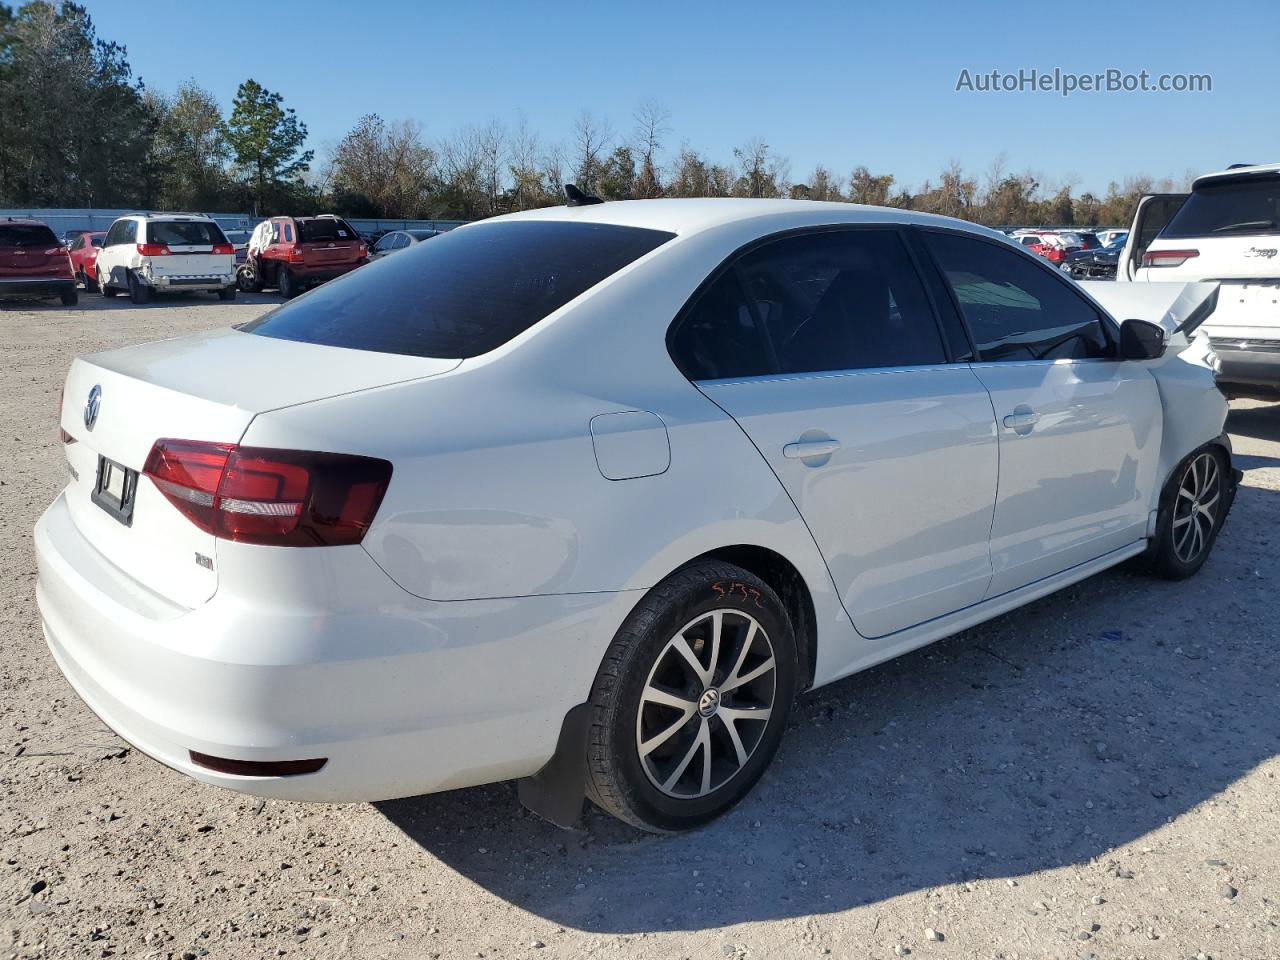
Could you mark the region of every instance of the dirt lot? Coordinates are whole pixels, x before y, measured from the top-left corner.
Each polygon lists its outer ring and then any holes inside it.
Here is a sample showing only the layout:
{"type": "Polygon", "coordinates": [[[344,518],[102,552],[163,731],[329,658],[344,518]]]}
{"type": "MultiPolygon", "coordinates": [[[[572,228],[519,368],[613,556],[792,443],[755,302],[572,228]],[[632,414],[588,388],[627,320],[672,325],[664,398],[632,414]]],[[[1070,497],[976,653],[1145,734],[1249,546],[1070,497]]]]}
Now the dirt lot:
{"type": "Polygon", "coordinates": [[[1229,421],[1246,482],[1212,560],[1193,581],[1173,585],[1118,569],[935,646],[805,697],[771,771],[750,799],[712,827],[678,839],[645,837],[597,814],[580,834],[559,831],[522,812],[509,784],[374,805],[335,807],[258,801],[193,783],[127,748],[79,702],[47,656],[35,603],[31,528],[65,479],[54,416],[61,380],[72,355],[247,320],[278,300],[264,295],[223,305],[209,296],[163,300],[142,308],[86,296],[83,309],[9,305],[0,309],[0,556],[0,724],[0,860],[0,957],[599,957],[946,957],[957,958],[1280,957],[1280,759],[1280,658],[1280,407],[1238,402],[1229,421]]]}

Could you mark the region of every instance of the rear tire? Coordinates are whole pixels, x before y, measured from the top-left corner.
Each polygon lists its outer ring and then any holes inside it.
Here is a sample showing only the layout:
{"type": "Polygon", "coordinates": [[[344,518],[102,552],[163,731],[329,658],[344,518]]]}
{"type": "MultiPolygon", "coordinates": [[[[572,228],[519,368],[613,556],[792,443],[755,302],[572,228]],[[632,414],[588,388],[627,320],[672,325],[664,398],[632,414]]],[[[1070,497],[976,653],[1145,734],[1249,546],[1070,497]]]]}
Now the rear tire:
{"type": "Polygon", "coordinates": [[[97,279],[97,287],[102,296],[112,298],[118,295],[119,291],[112,287],[102,275],[100,271],[95,271],[97,279]]]}
{"type": "Polygon", "coordinates": [[[278,289],[283,299],[292,299],[297,293],[296,283],[287,269],[283,266],[278,269],[278,278],[277,283],[278,289]]]}
{"type": "Polygon", "coordinates": [[[797,656],[792,624],[776,593],[752,573],[722,561],[701,561],[678,570],[647,593],[615,636],[600,668],[590,697],[591,729],[588,744],[587,794],[599,807],[628,823],[651,832],[674,832],[704,824],[729,809],[750,791],[770,762],[780,741],[797,685],[797,656]]]}
{"type": "Polygon", "coordinates": [[[63,291],[60,295],[60,300],[63,306],[70,307],[77,306],[79,298],[78,291],[73,288],[69,290],[63,291]]]}
{"type": "Polygon", "coordinates": [[[1227,457],[1217,445],[1212,445],[1195,450],[1175,468],[1162,494],[1157,532],[1148,553],[1149,568],[1157,575],[1168,580],[1182,580],[1194,575],[1206,562],[1224,522],[1233,497],[1231,472],[1227,457]]]}
{"type": "Polygon", "coordinates": [[[129,296],[132,303],[140,305],[149,303],[151,299],[152,291],[150,287],[142,283],[136,277],[131,271],[128,275],[129,296]]]}
{"type": "Polygon", "coordinates": [[[219,299],[223,301],[232,301],[236,299],[237,289],[235,286],[230,286],[219,289],[217,292],[219,299]]]}
{"type": "Polygon", "coordinates": [[[98,286],[94,277],[87,273],[82,272],[80,278],[87,293],[93,293],[98,291],[98,286]]]}

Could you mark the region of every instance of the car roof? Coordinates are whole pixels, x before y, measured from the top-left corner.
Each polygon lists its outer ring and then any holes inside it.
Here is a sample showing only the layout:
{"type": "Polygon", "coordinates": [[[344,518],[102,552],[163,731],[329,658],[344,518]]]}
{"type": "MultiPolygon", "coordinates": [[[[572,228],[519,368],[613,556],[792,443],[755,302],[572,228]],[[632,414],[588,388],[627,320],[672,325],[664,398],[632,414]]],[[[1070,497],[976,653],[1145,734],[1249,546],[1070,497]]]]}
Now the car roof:
{"type": "Polygon", "coordinates": [[[902,209],[836,202],[776,199],[702,198],[615,201],[574,207],[562,206],[540,208],[506,215],[458,228],[469,229],[492,222],[528,220],[556,220],[619,225],[659,230],[686,235],[734,223],[767,220],[769,232],[821,224],[909,224],[959,228],[1008,241],[1003,233],[968,221],[902,209]]]}
{"type": "Polygon", "coordinates": [[[1220,179],[1233,178],[1246,179],[1252,176],[1274,174],[1280,173],[1280,163],[1268,163],[1264,164],[1257,164],[1241,165],[1228,169],[1214,172],[1197,177],[1193,182],[1192,187],[1194,189],[1202,184],[1207,183],[1220,179]]]}
{"type": "Polygon", "coordinates": [[[181,221],[214,222],[212,218],[203,214],[155,212],[135,212],[120,216],[118,219],[137,219],[151,221],[181,221]]]}
{"type": "Polygon", "coordinates": [[[48,227],[48,224],[38,219],[21,217],[5,217],[0,223],[19,225],[26,225],[30,226],[35,225],[48,227]]]}

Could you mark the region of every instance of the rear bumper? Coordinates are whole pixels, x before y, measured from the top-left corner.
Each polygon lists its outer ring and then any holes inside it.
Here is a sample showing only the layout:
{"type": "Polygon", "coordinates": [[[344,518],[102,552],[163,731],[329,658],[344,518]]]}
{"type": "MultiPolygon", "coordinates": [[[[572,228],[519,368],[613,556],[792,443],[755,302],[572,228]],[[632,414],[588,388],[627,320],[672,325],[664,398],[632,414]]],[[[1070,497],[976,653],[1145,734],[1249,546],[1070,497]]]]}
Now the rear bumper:
{"type": "Polygon", "coordinates": [[[7,296],[38,296],[49,297],[58,296],[65,292],[75,290],[75,280],[71,277],[63,278],[34,278],[0,279],[0,297],[7,296]]]}
{"type": "Polygon", "coordinates": [[[1217,377],[1220,388],[1227,392],[1251,392],[1268,395],[1280,395],[1280,339],[1259,342],[1226,338],[1211,337],[1211,342],[1221,364],[1217,377]]]}
{"type": "Polygon", "coordinates": [[[162,290],[218,290],[235,285],[235,276],[233,271],[226,274],[204,275],[163,275],[148,273],[140,275],[143,280],[155,289],[162,290]]]}
{"type": "Polygon", "coordinates": [[[209,602],[191,611],[176,607],[131,580],[83,539],[61,494],[36,525],[37,597],[44,633],[54,659],[77,693],[100,718],[143,753],[202,782],[261,796],[328,802],[380,800],[528,776],[552,757],[564,714],[587,694],[607,641],[626,611],[617,594],[532,597],[513,600],[434,603],[411,597],[393,584],[360,547],[291,551],[310,567],[275,579],[276,594],[257,602],[233,595],[236,578],[222,571],[223,585],[209,602]],[[243,776],[217,772],[192,762],[191,751],[232,760],[271,762],[326,758],[318,772],[286,777],[243,776]]]}

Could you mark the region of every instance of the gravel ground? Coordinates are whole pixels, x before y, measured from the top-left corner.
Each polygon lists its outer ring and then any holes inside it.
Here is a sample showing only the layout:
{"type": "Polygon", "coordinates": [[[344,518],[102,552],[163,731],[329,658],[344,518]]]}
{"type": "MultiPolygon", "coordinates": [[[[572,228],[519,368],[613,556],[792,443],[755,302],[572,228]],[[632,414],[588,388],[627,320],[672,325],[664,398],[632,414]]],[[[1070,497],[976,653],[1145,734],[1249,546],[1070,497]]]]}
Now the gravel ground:
{"type": "Polygon", "coordinates": [[[277,300],[263,295],[225,304],[204,296],[163,300],[144,307],[86,296],[84,310],[13,304],[0,308],[3,372],[0,382],[0,611],[0,784],[0,957],[648,957],[1251,958],[1280,958],[1280,824],[1277,807],[1280,604],[1280,407],[1238,401],[1229,420],[1246,481],[1212,559],[1194,580],[1170,585],[1122,568],[803,699],[770,773],[738,809],[705,830],[671,840],[641,835],[601,815],[589,815],[584,832],[560,832],[522,811],[509,784],[372,805],[326,806],[257,801],[191,782],[127,748],[84,707],[59,675],[42,640],[34,595],[33,523],[64,481],[53,411],[72,355],[247,320],[277,300]]]}

